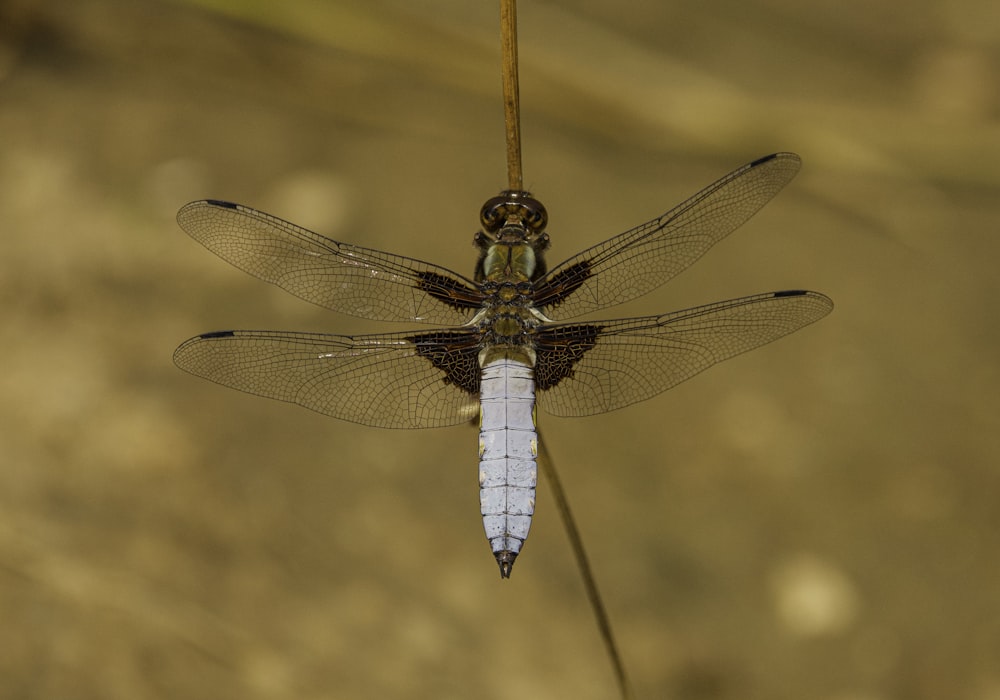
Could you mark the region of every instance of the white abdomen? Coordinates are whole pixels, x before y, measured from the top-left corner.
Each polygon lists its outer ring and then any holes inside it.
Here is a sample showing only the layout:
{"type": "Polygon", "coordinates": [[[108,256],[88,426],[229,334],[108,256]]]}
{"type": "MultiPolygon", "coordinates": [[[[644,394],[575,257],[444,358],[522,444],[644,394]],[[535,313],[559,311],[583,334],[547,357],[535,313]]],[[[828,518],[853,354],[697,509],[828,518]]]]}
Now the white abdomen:
{"type": "Polygon", "coordinates": [[[480,467],[481,507],[485,531],[504,577],[509,577],[510,569],[528,534],[535,503],[537,440],[534,419],[534,392],[533,369],[525,359],[515,359],[509,356],[490,359],[482,368],[481,393],[480,467]]]}

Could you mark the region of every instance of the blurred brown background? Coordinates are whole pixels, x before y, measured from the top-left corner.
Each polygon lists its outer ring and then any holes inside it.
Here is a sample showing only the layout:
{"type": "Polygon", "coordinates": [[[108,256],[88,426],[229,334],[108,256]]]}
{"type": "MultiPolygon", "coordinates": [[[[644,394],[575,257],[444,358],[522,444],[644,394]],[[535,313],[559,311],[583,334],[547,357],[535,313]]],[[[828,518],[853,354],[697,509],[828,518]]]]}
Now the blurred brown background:
{"type": "MultiPolygon", "coordinates": [[[[171,365],[172,348],[195,333],[233,327],[369,333],[393,328],[326,313],[231,268],[188,239],[172,220],[183,202],[207,196],[244,202],[338,238],[471,271],[479,205],[505,185],[496,6],[492,1],[6,0],[0,14],[0,698],[609,698],[616,689],[545,483],[532,535],[510,581],[501,581],[479,524],[474,430],[384,431],[354,426],[195,380],[171,365]]],[[[663,211],[743,162],[776,150],[796,150],[806,161],[800,177],[756,218],[673,283],[613,315],[655,313],[761,291],[802,286],[828,293],[838,305],[832,316],[788,339],[725,364],[652,401],[610,415],[578,420],[539,418],[568,488],[640,699],[1000,699],[1000,528],[997,225],[1000,212],[1000,4],[983,0],[670,2],[524,1],[520,8],[525,179],[550,212],[553,263],[663,211]]]]}

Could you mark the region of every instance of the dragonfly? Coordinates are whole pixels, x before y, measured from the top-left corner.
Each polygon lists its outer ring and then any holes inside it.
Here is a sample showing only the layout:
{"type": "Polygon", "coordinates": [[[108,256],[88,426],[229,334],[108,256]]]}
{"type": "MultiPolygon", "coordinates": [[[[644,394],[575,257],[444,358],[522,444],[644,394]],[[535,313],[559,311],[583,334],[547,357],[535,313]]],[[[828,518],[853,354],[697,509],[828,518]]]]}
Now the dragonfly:
{"type": "Polygon", "coordinates": [[[526,190],[506,190],[484,203],[474,241],[479,255],[472,279],[434,264],[331,239],[250,207],[218,200],[193,201],[178,211],[177,222],[192,238],[234,266],[323,308],[376,321],[405,321],[435,326],[406,332],[356,335],[254,330],[210,331],[183,342],[173,354],[176,365],[189,373],[238,390],[299,405],[342,420],[380,428],[420,429],[479,421],[479,481],[482,524],[503,578],[507,578],[529,532],[535,505],[538,449],[536,405],[556,416],[588,416],[612,411],[653,397],[717,363],[780,338],[822,318],[834,308],[824,294],[799,289],[763,293],[659,315],[588,321],[566,321],[638,298],[674,277],[751,217],[797,174],[801,160],[793,153],[775,153],[743,165],[660,216],[587,249],[549,269],[544,259],[550,244],[545,207],[526,190]]]}

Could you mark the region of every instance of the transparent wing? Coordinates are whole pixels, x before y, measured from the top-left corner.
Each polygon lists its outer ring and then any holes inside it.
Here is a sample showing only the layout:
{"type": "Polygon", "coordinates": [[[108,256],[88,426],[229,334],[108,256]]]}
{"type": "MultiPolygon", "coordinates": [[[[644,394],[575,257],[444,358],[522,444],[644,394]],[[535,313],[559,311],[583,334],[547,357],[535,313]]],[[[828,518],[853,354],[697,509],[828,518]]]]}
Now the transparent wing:
{"type": "Polygon", "coordinates": [[[578,324],[559,324],[543,326],[538,332],[535,378],[539,392],[538,402],[546,411],[559,416],[587,416],[614,410],[652,397],[690,378],[717,363],[780,338],[822,318],[833,309],[832,301],[822,294],[805,291],[785,291],[757,295],[708,305],[664,315],[578,324]]]}
{"type": "Polygon", "coordinates": [[[780,191],[797,173],[801,162],[797,154],[777,153],[757,160],[734,171],[661,216],[582,252],[555,267],[536,283],[535,306],[554,318],[571,318],[622,303],[638,297],[661,285],[692,264],[712,246],[744,223],[780,191]]]}
{"type": "Polygon", "coordinates": [[[480,307],[482,295],[471,281],[445,268],[413,259],[335,241],[265,213],[241,205],[213,200],[202,200],[188,203],[177,214],[178,223],[191,237],[228,262],[254,276],[276,285],[305,300],[341,313],[382,321],[413,321],[446,325],[460,325],[468,321],[480,307]]]}
{"type": "Polygon", "coordinates": [[[409,333],[350,336],[270,331],[226,331],[204,334],[185,341],[174,353],[174,361],[182,370],[241,391],[293,403],[329,416],[374,427],[395,428],[423,428],[447,426],[468,421],[478,415],[478,338],[474,332],[458,330],[423,334],[409,333]]]}

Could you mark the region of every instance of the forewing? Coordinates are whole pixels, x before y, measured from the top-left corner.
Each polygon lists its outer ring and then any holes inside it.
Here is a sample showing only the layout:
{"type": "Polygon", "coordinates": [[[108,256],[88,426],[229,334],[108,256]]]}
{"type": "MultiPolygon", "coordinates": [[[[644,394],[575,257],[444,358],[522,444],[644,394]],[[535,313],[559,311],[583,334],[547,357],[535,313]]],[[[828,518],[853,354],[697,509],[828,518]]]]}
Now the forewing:
{"type": "Polygon", "coordinates": [[[276,285],[305,300],[341,313],[381,321],[413,321],[446,325],[460,325],[468,321],[481,306],[482,295],[471,281],[445,268],[421,261],[335,241],[265,213],[241,205],[213,200],[202,200],[188,203],[177,214],[178,223],[191,237],[228,262],[250,274],[276,285]]]}
{"type": "Polygon", "coordinates": [[[579,324],[557,324],[541,327],[537,335],[535,376],[539,406],[557,416],[587,416],[614,410],[652,397],[690,378],[717,363],[780,338],[822,318],[833,309],[832,301],[822,294],[805,291],[784,291],[757,295],[708,305],[664,315],[579,324]]]}
{"type": "Polygon", "coordinates": [[[791,153],[777,153],[757,160],[734,171],[661,216],[586,250],[553,268],[535,286],[534,304],[545,314],[558,319],[571,318],[628,301],[655,289],[692,264],[710,248],[745,222],[772,198],[794,177],[800,166],[800,157],[791,153]]]}
{"type": "Polygon", "coordinates": [[[430,332],[351,336],[269,331],[224,331],[195,336],[184,343],[174,352],[174,361],[182,370],[241,391],[293,403],[329,416],[369,426],[389,428],[426,428],[453,425],[474,419],[478,411],[479,370],[477,361],[478,337],[475,332],[459,329],[430,332]]]}

